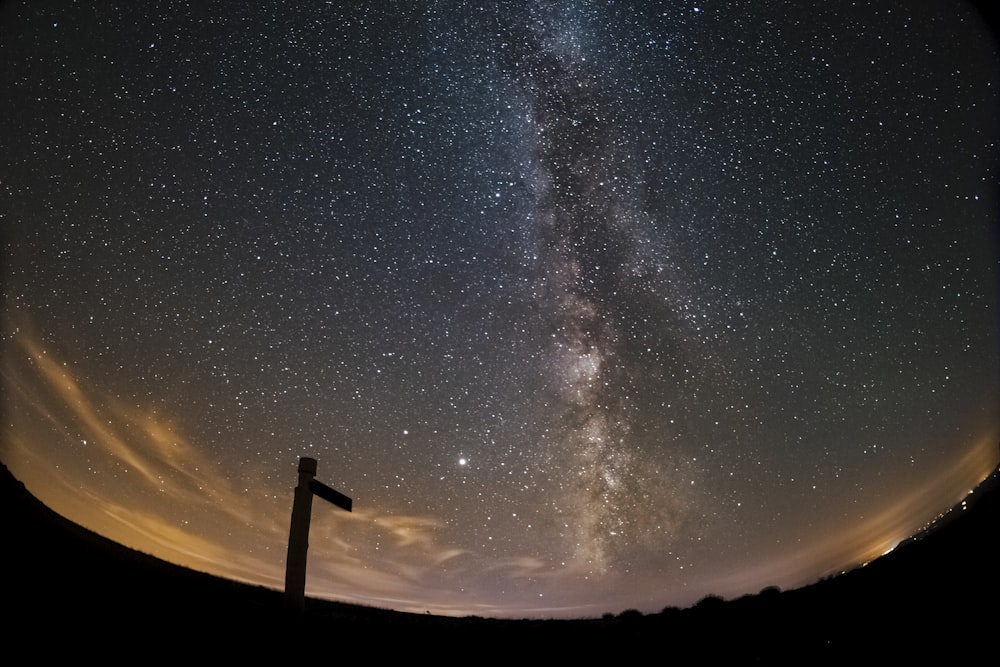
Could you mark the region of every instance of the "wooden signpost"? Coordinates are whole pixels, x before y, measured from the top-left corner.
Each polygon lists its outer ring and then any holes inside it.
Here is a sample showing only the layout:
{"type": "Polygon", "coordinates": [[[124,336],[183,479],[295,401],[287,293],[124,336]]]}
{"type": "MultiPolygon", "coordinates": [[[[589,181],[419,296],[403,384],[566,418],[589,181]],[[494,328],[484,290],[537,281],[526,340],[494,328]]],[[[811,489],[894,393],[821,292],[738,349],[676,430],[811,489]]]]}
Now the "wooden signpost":
{"type": "Polygon", "coordinates": [[[317,460],[306,457],[301,457],[298,469],[298,485],[295,489],[286,562],[285,591],[286,606],[298,612],[304,611],[305,585],[309,527],[311,518],[312,496],[316,495],[349,512],[353,509],[351,498],[316,480],[317,460]]]}

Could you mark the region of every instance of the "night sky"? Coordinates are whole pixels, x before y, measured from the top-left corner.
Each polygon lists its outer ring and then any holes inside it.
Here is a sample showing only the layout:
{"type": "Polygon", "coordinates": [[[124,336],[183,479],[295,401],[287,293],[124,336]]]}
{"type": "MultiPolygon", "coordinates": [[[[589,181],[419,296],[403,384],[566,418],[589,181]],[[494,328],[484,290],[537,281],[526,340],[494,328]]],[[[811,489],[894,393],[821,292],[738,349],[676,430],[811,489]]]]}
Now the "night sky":
{"type": "Polygon", "coordinates": [[[856,2],[186,2],[98,3],[54,1],[0,3],[0,217],[3,237],[2,460],[36,496],[63,515],[127,545],[197,569],[281,589],[298,457],[318,459],[318,479],[354,498],[352,514],[315,501],[306,593],[381,607],[462,615],[567,617],[690,605],[709,593],[727,597],[808,583],[884,553],[963,497],[998,463],[1000,439],[996,229],[1000,62],[995,42],[974,9],[962,3],[856,2]]]}

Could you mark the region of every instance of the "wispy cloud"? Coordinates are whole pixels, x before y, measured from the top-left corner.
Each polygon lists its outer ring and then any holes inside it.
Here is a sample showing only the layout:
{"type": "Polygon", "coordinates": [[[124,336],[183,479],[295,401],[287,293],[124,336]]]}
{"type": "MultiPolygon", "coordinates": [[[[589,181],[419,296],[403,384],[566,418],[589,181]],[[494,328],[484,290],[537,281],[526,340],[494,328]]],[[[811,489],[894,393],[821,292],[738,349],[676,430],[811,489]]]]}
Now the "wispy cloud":
{"type": "MultiPolygon", "coordinates": [[[[25,332],[14,339],[39,381],[21,384],[22,400],[47,421],[59,424],[68,439],[83,439],[92,468],[114,468],[122,472],[113,485],[99,476],[65,476],[58,497],[71,499],[57,508],[71,518],[125,544],[193,568],[266,585],[281,585],[294,476],[290,472],[284,500],[247,470],[245,476],[208,458],[170,416],[124,401],[94,385],[25,332]]],[[[316,511],[310,542],[310,590],[313,594],[373,600],[417,600],[426,596],[428,588],[441,587],[440,596],[451,597],[445,579],[463,580],[488,570],[501,577],[525,577],[544,569],[543,562],[532,558],[513,558],[491,563],[481,555],[448,543],[444,523],[435,517],[362,506],[351,513],[316,511]]],[[[24,455],[40,456],[40,445],[19,438],[24,455]]],[[[61,466],[68,469],[72,456],[84,450],[64,451],[61,466]]],[[[39,488],[41,498],[55,487],[39,488]]]]}

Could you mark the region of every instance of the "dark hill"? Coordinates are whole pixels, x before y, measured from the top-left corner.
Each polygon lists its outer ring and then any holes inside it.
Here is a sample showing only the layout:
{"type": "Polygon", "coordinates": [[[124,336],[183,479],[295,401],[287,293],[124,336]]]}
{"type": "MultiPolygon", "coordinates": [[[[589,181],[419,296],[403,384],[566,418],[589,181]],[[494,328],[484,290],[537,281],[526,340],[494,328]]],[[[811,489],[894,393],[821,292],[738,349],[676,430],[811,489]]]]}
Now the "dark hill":
{"type": "Polygon", "coordinates": [[[108,662],[174,658],[277,659],[289,663],[298,651],[317,660],[354,660],[429,657],[441,662],[559,659],[668,661],[836,664],[874,661],[875,657],[920,659],[945,652],[950,662],[987,655],[994,649],[999,585],[996,534],[1000,504],[997,472],[976,493],[968,510],[955,509],[944,522],[865,567],[795,591],[768,590],[732,601],[709,597],[691,609],[667,609],[651,616],[633,612],[582,621],[461,619],[416,615],[310,599],[304,616],[285,613],[280,592],[225,580],[172,565],[107,540],[57,515],[35,499],[4,467],[0,474],[0,500],[4,509],[3,570],[3,635],[9,651],[53,658],[94,656],[108,662]]]}

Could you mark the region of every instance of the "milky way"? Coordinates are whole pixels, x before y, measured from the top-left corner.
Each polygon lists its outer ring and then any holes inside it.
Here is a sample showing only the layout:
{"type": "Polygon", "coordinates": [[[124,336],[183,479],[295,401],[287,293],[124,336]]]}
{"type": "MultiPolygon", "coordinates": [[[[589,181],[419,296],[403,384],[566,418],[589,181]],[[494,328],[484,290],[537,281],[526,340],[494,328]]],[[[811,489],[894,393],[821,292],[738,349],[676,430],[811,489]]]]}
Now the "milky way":
{"type": "Polygon", "coordinates": [[[502,49],[524,100],[526,122],[533,128],[533,222],[538,228],[540,274],[539,301],[551,338],[546,365],[554,383],[553,410],[561,419],[554,455],[565,474],[567,498],[556,502],[556,513],[565,514],[567,537],[571,540],[575,567],[604,575],[611,568],[615,542],[634,543],[652,536],[640,533],[640,517],[655,515],[657,547],[670,536],[672,525],[660,515],[673,511],[684,491],[662,480],[662,472],[644,467],[636,457],[631,432],[637,395],[651,386],[642,375],[634,342],[628,339],[631,320],[650,302],[636,239],[639,229],[637,171],[629,165],[628,150],[617,116],[624,114],[621,104],[574,52],[573,35],[561,34],[559,8],[535,9],[535,13],[502,49]],[[646,481],[657,478],[663,493],[650,492],[646,481]]]}
{"type": "Polygon", "coordinates": [[[534,3],[274,3],[239,9],[220,2],[82,8],[58,2],[5,3],[0,10],[0,213],[3,223],[3,463],[51,508],[118,541],[196,569],[280,588],[297,459],[316,457],[321,480],[354,498],[353,513],[314,507],[307,593],[380,606],[452,614],[573,616],[691,604],[703,597],[801,585],[883,554],[964,496],[999,458],[996,266],[998,59],[995,42],[972,6],[913,8],[880,1],[819,8],[792,3],[534,3]]]}

